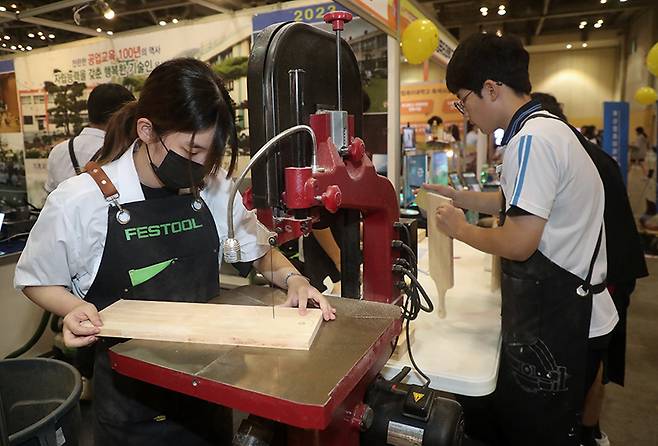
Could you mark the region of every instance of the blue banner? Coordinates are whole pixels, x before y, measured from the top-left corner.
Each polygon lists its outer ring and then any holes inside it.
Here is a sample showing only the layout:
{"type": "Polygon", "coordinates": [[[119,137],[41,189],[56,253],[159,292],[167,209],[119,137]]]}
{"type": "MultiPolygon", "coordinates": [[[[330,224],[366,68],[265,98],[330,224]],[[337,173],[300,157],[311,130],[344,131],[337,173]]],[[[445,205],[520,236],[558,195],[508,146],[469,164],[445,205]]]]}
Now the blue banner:
{"type": "Polygon", "coordinates": [[[15,72],[14,65],[14,61],[11,59],[7,60],[1,60],[0,63],[0,74],[3,73],[15,72]]]}
{"type": "Polygon", "coordinates": [[[616,160],[619,165],[625,185],[627,183],[628,167],[628,145],[629,123],[629,104],[626,102],[604,102],[604,122],[603,149],[616,160]]]}
{"type": "Polygon", "coordinates": [[[318,23],[323,23],[323,18],[324,14],[338,10],[351,12],[348,9],[334,2],[329,2],[321,4],[311,5],[295,8],[286,9],[255,15],[252,20],[253,34],[257,33],[268,26],[276,23],[291,22],[302,22],[311,24],[318,23]]]}

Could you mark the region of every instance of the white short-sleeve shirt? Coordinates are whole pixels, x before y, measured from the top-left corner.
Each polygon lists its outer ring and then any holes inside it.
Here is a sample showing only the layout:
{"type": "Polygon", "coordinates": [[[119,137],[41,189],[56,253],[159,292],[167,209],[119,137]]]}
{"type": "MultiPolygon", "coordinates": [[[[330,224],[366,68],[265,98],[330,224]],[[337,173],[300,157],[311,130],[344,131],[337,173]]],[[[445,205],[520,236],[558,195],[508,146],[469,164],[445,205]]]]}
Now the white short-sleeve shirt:
{"type": "MultiPolygon", "coordinates": [[[[66,140],[53,147],[48,157],[47,167],[48,173],[48,177],[44,187],[48,193],[52,192],[61,182],[76,175],[70,156],[68,146],[70,140],[66,140]]],[[[105,132],[100,129],[88,127],[82,130],[79,135],[74,138],[74,151],[80,167],[83,168],[90,161],[93,156],[102,146],[104,142],[105,132]]]]}
{"type": "MultiPolygon", "coordinates": [[[[554,263],[582,279],[586,278],[599,234],[603,224],[604,202],[604,189],[596,166],[571,130],[562,122],[548,118],[535,118],[527,121],[521,129],[510,138],[504,149],[502,172],[500,181],[502,190],[506,198],[506,211],[515,206],[546,220],[546,224],[538,248],[540,252],[554,263]]],[[[605,291],[594,296],[589,335],[590,338],[604,335],[612,331],[618,320],[617,312],[609,292],[605,291]]],[[[601,245],[594,267],[591,284],[601,283],[606,279],[607,270],[605,230],[603,231],[601,245]]],[[[535,110],[526,116],[539,112],[535,110]]],[[[538,111],[542,114],[549,114],[544,111],[538,111]]]]}
{"type": "MultiPolygon", "coordinates": [[[[105,244],[108,219],[108,204],[91,176],[83,174],[65,181],[49,195],[37,222],[30,233],[27,243],[17,264],[14,281],[15,287],[60,285],[71,289],[73,293],[83,298],[91,286],[99,268],[105,244]]],[[[235,237],[241,242],[241,259],[246,262],[259,259],[270,249],[268,245],[258,243],[258,232],[266,230],[258,221],[254,212],[246,210],[238,194],[234,203],[234,217],[235,237]]],[[[104,170],[120,194],[120,204],[145,200],[133,159],[133,149],[129,149],[117,160],[104,166],[104,170]]],[[[228,198],[232,181],[225,178],[226,172],[221,171],[201,193],[214,219],[220,240],[219,258],[220,264],[222,259],[222,242],[227,236],[227,220],[228,198]]]]}

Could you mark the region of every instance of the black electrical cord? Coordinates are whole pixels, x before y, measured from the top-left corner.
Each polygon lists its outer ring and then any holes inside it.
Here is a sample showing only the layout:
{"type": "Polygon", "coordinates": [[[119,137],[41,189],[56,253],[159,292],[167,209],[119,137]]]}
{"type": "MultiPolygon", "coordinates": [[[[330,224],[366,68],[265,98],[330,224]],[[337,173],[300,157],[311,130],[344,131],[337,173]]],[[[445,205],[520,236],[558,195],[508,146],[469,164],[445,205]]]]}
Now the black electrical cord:
{"type": "Polygon", "coordinates": [[[406,244],[400,240],[392,240],[392,248],[397,249],[403,249],[408,255],[410,263],[414,266],[413,271],[417,272],[417,259],[415,254],[413,250],[406,244]]]}
{"type": "Polygon", "coordinates": [[[403,229],[406,234],[406,239],[403,243],[410,244],[411,242],[411,237],[409,228],[403,223],[399,222],[395,222],[394,224],[394,228],[399,229],[403,229]]]}
{"type": "Polygon", "coordinates": [[[406,341],[408,350],[408,354],[413,367],[426,381],[425,387],[429,387],[431,380],[417,365],[411,349],[409,323],[417,318],[421,310],[429,313],[433,311],[434,307],[426,292],[415,276],[412,271],[415,268],[407,268],[410,264],[404,259],[397,259],[393,267],[394,271],[400,273],[411,279],[412,284],[407,286],[406,282],[402,281],[400,288],[404,291],[407,297],[402,307],[402,316],[405,320],[406,341]],[[422,294],[422,299],[418,293],[422,294]],[[426,305],[422,305],[424,300],[426,305]]]}
{"type": "Polygon", "coordinates": [[[0,243],[2,243],[18,238],[26,236],[29,236],[30,233],[28,232],[21,232],[23,233],[18,233],[4,239],[0,240],[0,243]]]}

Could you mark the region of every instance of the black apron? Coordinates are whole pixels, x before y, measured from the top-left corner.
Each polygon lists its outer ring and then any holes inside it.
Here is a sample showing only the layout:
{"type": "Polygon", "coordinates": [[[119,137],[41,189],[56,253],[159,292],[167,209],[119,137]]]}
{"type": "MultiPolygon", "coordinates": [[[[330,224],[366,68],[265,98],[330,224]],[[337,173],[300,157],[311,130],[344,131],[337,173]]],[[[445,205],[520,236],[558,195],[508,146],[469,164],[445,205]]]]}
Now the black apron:
{"type": "MultiPolygon", "coordinates": [[[[100,311],[119,299],[160,300],[184,302],[205,302],[219,294],[219,266],[218,262],[219,240],[213,218],[204,202],[187,194],[118,205],[118,194],[111,197],[103,190],[107,199],[113,203],[108,210],[108,227],[103,256],[95,279],[86,296],[86,301],[94,303],[100,311]]],[[[215,405],[120,375],[111,370],[107,349],[120,341],[101,338],[96,345],[93,380],[94,394],[94,440],[96,446],[167,445],[205,445],[230,443],[231,430],[221,432],[221,410],[227,410],[215,405]]]]}
{"type": "MultiPolygon", "coordinates": [[[[538,250],[524,262],[502,259],[502,347],[496,391],[493,397],[499,444],[507,446],[546,446],[579,445],[578,426],[585,393],[585,376],[588,338],[592,306],[592,294],[603,291],[605,284],[590,286],[592,272],[602,239],[600,234],[587,277],[585,281],[552,262],[538,250]]],[[[504,195],[500,224],[504,224],[505,200],[504,195]]]]}

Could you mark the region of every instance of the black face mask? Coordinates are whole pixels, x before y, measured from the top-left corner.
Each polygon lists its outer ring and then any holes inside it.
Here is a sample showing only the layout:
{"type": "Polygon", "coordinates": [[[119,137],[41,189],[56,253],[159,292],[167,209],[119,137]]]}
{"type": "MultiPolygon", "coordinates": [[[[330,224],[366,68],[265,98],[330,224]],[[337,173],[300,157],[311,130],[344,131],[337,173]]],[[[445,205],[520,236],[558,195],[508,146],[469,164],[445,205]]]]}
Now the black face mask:
{"type": "Polygon", "coordinates": [[[161,139],[161,143],[168,152],[159,166],[155,166],[151,159],[148,146],[146,148],[151,167],[158,178],[166,188],[177,191],[180,189],[190,188],[201,184],[205,176],[205,167],[201,164],[197,163],[179,155],[166,147],[161,139]]]}

